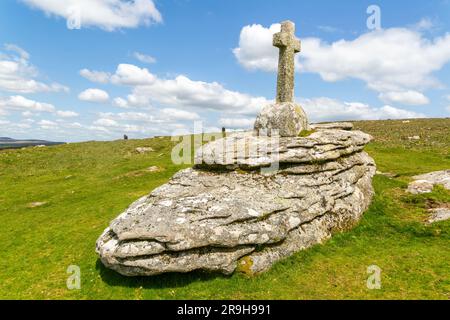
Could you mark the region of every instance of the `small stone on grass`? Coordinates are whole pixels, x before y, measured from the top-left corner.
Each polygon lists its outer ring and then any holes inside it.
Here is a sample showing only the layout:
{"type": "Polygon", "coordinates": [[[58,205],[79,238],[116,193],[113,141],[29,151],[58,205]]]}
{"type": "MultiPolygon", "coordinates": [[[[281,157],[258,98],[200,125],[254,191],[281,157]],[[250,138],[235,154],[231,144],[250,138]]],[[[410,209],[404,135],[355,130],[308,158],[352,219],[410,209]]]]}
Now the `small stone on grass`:
{"type": "Polygon", "coordinates": [[[444,208],[438,208],[430,209],[429,211],[431,214],[430,219],[429,217],[428,223],[433,223],[450,219],[450,208],[444,208]]]}
{"type": "Polygon", "coordinates": [[[29,208],[35,208],[43,206],[47,204],[47,202],[34,202],[30,203],[26,206],[29,208]]]}
{"type": "Polygon", "coordinates": [[[135,149],[137,153],[141,154],[145,154],[151,152],[155,151],[154,150],[153,148],[149,147],[139,147],[135,149]]]}

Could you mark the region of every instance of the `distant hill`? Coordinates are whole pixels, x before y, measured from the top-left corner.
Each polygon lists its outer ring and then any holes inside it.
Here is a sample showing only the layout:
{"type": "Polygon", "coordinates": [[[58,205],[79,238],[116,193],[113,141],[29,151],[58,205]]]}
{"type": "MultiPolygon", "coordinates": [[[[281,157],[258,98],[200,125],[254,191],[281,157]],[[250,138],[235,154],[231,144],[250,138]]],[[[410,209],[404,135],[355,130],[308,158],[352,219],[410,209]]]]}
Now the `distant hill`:
{"type": "Polygon", "coordinates": [[[32,146],[42,146],[40,145],[48,146],[64,144],[64,142],[56,142],[41,140],[32,139],[26,140],[19,140],[7,137],[0,137],[0,150],[3,149],[11,149],[27,147],[32,146]]]}

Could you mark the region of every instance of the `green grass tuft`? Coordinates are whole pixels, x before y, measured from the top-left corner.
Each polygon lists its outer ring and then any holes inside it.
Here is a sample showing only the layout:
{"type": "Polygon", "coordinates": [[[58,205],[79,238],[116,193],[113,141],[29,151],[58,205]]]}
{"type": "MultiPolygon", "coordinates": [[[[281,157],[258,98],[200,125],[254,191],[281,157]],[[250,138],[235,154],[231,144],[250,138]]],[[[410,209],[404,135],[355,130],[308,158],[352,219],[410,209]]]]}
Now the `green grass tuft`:
{"type": "Polygon", "coordinates": [[[301,137],[307,137],[316,132],[316,130],[302,130],[299,134],[298,136],[301,137]]]}

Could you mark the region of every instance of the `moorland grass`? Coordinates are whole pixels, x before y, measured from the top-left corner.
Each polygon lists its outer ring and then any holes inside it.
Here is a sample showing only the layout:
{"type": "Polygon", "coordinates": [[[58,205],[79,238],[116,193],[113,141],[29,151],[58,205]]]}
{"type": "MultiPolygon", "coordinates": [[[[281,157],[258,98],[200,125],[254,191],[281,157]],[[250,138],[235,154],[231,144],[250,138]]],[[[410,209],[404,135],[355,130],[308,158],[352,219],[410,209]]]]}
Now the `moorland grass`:
{"type": "Polygon", "coordinates": [[[427,226],[427,209],[432,205],[450,202],[450,192],[438,187],[431,194],[416,196],[406,194],[405,189],[412,175],[450,168],[450,119],[428,119],[430,120],[356,122],[355,126],[373,135],[376,139],[366,149],[376,161],[379,171],[395,174],[395,179],[378,174],[374,179],[375,195],[373,203],[356,228],[348,232],[335,235],[331,240],[279,262],[267,273],[250,278],[238,273],[228,277],[220,275],[197,272],[186,274],[171,274],[147,278],[126,278],[103,267],[94,252],[96,239],[110,222],[132,202],[168,180],[177,171],[185,167],[172,164],[170,154],[173,143],[167,138],[105,142],[91,142],[70,144],[52,147],[0,151],[0,242],[3,248],[0,263],[0,298],[7,299],[390,299],[450,299],[450,293],[450,220],[427,226]],[[369,265],[378,265],[382,271],[382,286],[380,290],[369,290],[366,285],[369,265]],[[78,265],[81,269],[81,290],[68,290],[66,285],[68,265],[78,265]],[[155,151],[145,154],[135,153],[135,147],[151,146],[155,151]],[[153,172],[145,169],[157,165],[161,170],[153,172]],[[422,136],[419,141],[407,139],[414,135],[422,136]]]}

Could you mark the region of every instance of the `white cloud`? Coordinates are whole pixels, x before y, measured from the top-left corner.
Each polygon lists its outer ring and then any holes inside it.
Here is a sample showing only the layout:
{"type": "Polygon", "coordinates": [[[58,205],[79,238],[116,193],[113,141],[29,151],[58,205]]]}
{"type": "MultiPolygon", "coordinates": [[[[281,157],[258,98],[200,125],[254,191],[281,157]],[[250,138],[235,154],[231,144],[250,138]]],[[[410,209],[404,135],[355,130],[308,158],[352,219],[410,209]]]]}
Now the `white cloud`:
{"type": "Polygon", "coordinates": [[[59,127],[57,123],[49,120],[42,120],[38,122],[39,127],[45,130],[53,130],[58,128],[59,127]]]}
{"type": "Polygon", "coordinates": [[[12,122],[8,120],[1,120],[0,118],[0,124],[2,127],[1,129],[5,132],[7,132],[9,137],[15,137],[14,133],[19,132],[23,132],[22,133],[30,130],[26,130],[31,128],[31,125],[27,123],[21,122],[16,121],[12,122]]]}
{"type": "Polygon", "coordinates": [[[42,120],[37,123],[40,125],[55,126],[58,124],[54,122],[49,120],[42,120]]]}
{"type": "Polygon", "coordinates": [[[121,97],[114,98],[113,103],[113,105],[117,107],[126,109],[135,108],[145,108],[147,109],[151,107],[150,105],[149,98],[145,96],[136,96],[132,94],[131,94],[126,97],[126,99],[121,97]]]}
{"type": "Polygon", "coordinates": [[[432,21],[428,18],[422,18],[416,25],[416,27],[420,30],[424,30],[431,29],[434,25],[432,21]]]}
{"type": "Polygon", "coordinates": [[[246,68],[251,70],[276,71],[278,63],[278,49],[272,46],[273,34],[280,31],[281,25],[279,24],[273,24],[268,29],[259,24],[254,24],[243,27],[240,34],[239,47],[234,49],[233,52],[239,63],[246,68]]]}
{"type": "Polygon", "coordinates": [[[29,117],[33,116],[33,113],[29,111],[24,111],[23,113],[22,111],[22,116],[25,117],[29,117]]]}
{"type": "Polygon", "coordinates": [[[400,119],[424,118],[428,117],[424,114],[402,109],[397,108],[387,105],[375,110],[377,112],[375,113],[377,118],[381,120],[382,119],[400,119]]]}
{"type": "Polygon", "coordinates": [[[109,100],[109,96],[107,92],[103,90],[90,88],[84,91],[79,94],[78,98],[83,101],[93,102],[100,103],[104,103],[108,101],[109,100]]]}
{"type": "Polygon", "coordinates": [[[220,84],[216,82],[211,83],[200,81],[194,81],[185,76],[181,75],[173,79],[156,79],[151,85],[141,86],[136,86],[133,90],[132,96],[134,99],[154,101],[165,106],[190,109],[191,108],[206,109],[227,112],[233,112],[243,114],[254,114],[270,101],[262,97],[255,97],[235,91],[227,90],[220,84]]]}
{"type": "Polygon", "coordinates": [[[118,125],[118,124],[115,120],[103,118],[100,118],[94,122],[94,125],[102,126],[107,127],[117,127],[118,125]]]}
{"type": "Polygon", "coordinates": [[[31,125],[26,123],[17,123],[14,125],[18,128],[23,129],[30,129],[31,127],[31,125]]]}
{"type": "MultiPolygon", "coordinates": [[[[79,114],[73,111],[68,111],[56,110],[55,106],[51,104],[47,103],[39,102],[26,98],[22,96],[12,96],[4,98],[0,98],[0,114],[7,114],[10,112],[20,112],[22,116],[29,119],[22,120],[28,124],[35,122],[31,117],[37,116],[41,113],[49,113],[61,118],[69,118],[78,116],[79,114]]],[[[49,126],[49,123],[42,122],[41,125],[49,126]]]]}
{"type": "MultiPolygon", "coordinates": [[[[433,72],[438,71],[450,61],[450,34],[432,39],[427,39],[419,31],[403,28],[394,28],[370,32],[362,35],[353,40],[340,40],[329,44],[317,38],[304,38],[302,42],[302,53],[296,56],[297,62],[297,69],[308,72],[317,73],[328,83],[350,78],[358,79],[364,81],[369,88],[381,93],[392,92],[403,92],[423,90],[427,88],[440,86],[439,81],[433,77],[433,72]]],[[[248,69],[270,71],[276,71],[278,51],[272,45],[272,35],[280,30],[280,24],[275,24],[268,28],[258,25],[245,26],[241,32],[239,46],[233,51],[239,63],[248,69]]]]}
{"type": "Polygon", "coordinates": [[[63,0],[21,0],[31,7],[42,10],[48,15],[53,15],[69,19],[73,18],[75,14],[79,13],[81,27],[98,27],[108,31],[112,31],[123,28],[135,28],[141,25],[147,25],[162,22],[162,16],[155,6],[153,0],[63,0]]]}
{"type": "Polygon", "coordinates": [[[148,96],[144,95],[139,95],[139,96],[132,94],[131,94],[127,96],[127,102],[130,108],[131,107],[144,107],[149,108],[150,106],[150,99],[148,96]]]}
{"type": "Polygon", "coordinates": [[[166,108],[161,110],[161,114],[170,119],[175,120],[196,120],[200,118],[200,117],[197,113],[178,109],[172,108],[166,108]]]}
{"type": "Polygon", "coordinates": [[[130,113],[120,113],[116,114],[112,113],[101,113],[99,118],[87,129],[106,133],[110,136],[113,135],[117,136],[126,133],[132,133],[136,135],[146,136],[154,134],[172,134],[174,129],[180,126],[180,124],[173,123],[166,120],[157,119],[152,114],[145,113],[128,112],[130,113]]]}
{"type": "MultiPolygon", "coordinates": [[[[200,117],[197,113],[188,111],[171,108],[160,109],[153,109],[146,112],[127,112],[113,113],[109,112],[105,113],[99,113],[99,119],[103,119],[112,120],[115,122],[120,122],[124,121],[141,123],[146,124],[174,125],[180,121],[192,121],[200,119],[200,117]]],[[[100,124],[99,122],[94,124],[100,124]]]]}
{"type": "Polygon", "coordinates": [[[134,52],[133,56],[138,60],[144,63],[152,64],[156,62],[156,59],[153,57],[149,55],[143,54],[138,52],[134,52]]]}
{"type": "Polygon", "coordinates": [[[7,110],[31,112],[31,111],[36,112],[55,112],[55,107],[51,104],[38,102],[33,100],[28,99],[22,96],[11,96],[7,98],[0,99],[0,110],[7,110]]]}
{"type": "Polygon", "coordinates": [[[73,111],[58,111],[60,110],[56,111],[56,113],[59,117],[66,118],[70,118],[79,116],[79,114],[73,111]]]}
{"type": "Polygon", "coordinates": [[[450,106],[447,106],[446,109],[450,114],[450,106]]]}
{"type": "MultiPolygon", "coordinates": [[[[189,129],[194,127],[193,121],[201,118],[195,113],[187,111],[167,108],[165,109],[152,109],[145,112],[125,112],[115,113],[107,112],[98,114],[98,119],[91,125],[97,129],[102,128],[106,130],[112,135],[116,136],[126,133],[132,133],[135,135],[146,136],[158,134],[159,135],[163,134],[170,135],[179,134],[180,130],[184,132],[189,132],[189,129]]],[[[211,128],[205,124],[204,130],[211,128]]]]}
{"type": "Polygon", "coordinates": [[[75,128],[77,129],[85,127],[80,123],[78,122],[74,122],[72,123],[66,123],[65,125],[70,128],[75,128]]]}
{"type": "Polygon", "coordinates": [[[111,78],[111,82],[115,84],[135,86],[140,85],[145,85],[153,83],[155,80],[155,76],[149,72],[147,68],[140,68],[134,65],[128,64],[119,64],[115,73],[111,78]]]}
{"type": "Polygon", "coordinates": [[[185,108],[189,109],[194,108],[236,112],[242,114],[254,114],[270,101],[262,97],[255,97],[235,91],[227,90],[220,84],[216,82],[212,82],[194,81],[183,75],[178,76],[174,79],[162,79],[150,73],[147,69],[127,64],[120,64],[112,78],[111,82],[116,84],[133,86],[132,93],[125,98],[115,98],[113,102],[115,106],[123,108],[140,107],[150,107],[150,103],[155,102],[165,107],[181,109],[185,108]]]}
{"type": "Polygon", "coordinates": [[[331,44],[326,44],[317,39],[305,39],[304,44],[304,58],[303,67],[306,71],[319,73],[325,81],[335,81],[347,78],[355,78],[365,81],[369,88],[382,92],[389,91],[402,91],[406,89],[419,89],[438,85],[438,81],[431,76],[433,72],[439,70],[450,61],[450,34],[431,40],[422,37],[420,33],[406,29],[388,29],[367,33],[352,41],[341,40],[331,44]]]}
{"type": "Polygon", "coordinates": [[[80,75],[89,80],[93,82],[101,83],[105,84],[110,82],[117,85],[125,85],[130,86],[145,85],[150,84],[154,82],[156,77],[150,73],[148,69],[144,68],[140,68],[134,65],[130,64],[119,64],[114,74],[112,76],[109,72],[96,71],[85,69],[80,70],[80,75]]]}
{"type": "Polygon", "coordinates": [[[150,124],[155,124],[159,123],[163,125],[164,121],[160,119],[157,119],[153,114],[141,112],[122,112],[120,113],[101,113],[99,114],[100,118],[107,119],[111,119],[117,121],[133,121],[150,124]]]}
{"type": "Polygon", "coordinates": [[[110,78],[110,74],[105,72],[96,71],[92,71],[87,69],[83,69],[79,71],[80,75],[89,80],[92,82],[101,83],[108,83],[110,78]]]}
{"type": "Polygon", "coordinates": [[[222,118],[220,119],[219,120],[219,124],[224,127],[228,128],[237,129],[241,129],[252,128],[254,124],[255,120],[254,118],[222,118]]]}
{"type": "Polygon", "coordinates": [[[23,94],[27,93],[68,91],[68,88],[58,83],[47,84],[36,80],[38,73],[37,69],[32,65],[30,64],[29,59],[30,55],[25,50],[14,44],[6,44],[4,47],[6,51],[3,55],[0,51],[0,90],[23,94]]]}
{"type": "Polygon", "coordinates": [[[430,100],[426,96],[419,92],[411,90],[400,92],[390,92],[382,93],[378,96],[381,100],[387,103],[398,103],[408,105],[425,105],[430,103],[430,100]]]}
{"type": "Polygon", "coordinates": [[[435,23],[428,17],[424,17],[426,18],[423,18],[418,22],[416,24],[412,25],[412,28],[419,31],[424,31],[433,29],[435,27],[435,23]]]}
{"type": "Polygon", "coordinates": [[[116,97],[118,98],[114,98],[113,103],[114,106],[121,108],[130,108],[128,101],[120,97],[116,97]]]}
{"type": "Polygon", "coordinates": [[[357,102],[344,102],[334,99],[323,97],[308,99],[298,99],[308,115],[310,121],[313,122],[336,121],[351,120],[371,120],[394,119],[421,118],[427,117],[424,114],[402,109],[392,107],[387,105],[379,108],[373,107],[363,103],[357,102]]]}

